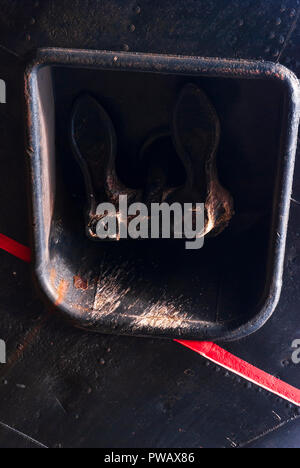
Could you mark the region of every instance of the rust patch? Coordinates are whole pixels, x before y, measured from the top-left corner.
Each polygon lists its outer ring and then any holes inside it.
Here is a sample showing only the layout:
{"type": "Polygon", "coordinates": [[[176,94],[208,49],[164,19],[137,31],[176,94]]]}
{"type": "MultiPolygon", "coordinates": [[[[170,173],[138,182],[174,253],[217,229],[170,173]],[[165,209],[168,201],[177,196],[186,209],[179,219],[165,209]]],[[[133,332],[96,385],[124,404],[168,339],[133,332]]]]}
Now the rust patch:
{"type": "Polygon", "coordinates": [[[50,272],[50,283],[53,289],[55,289],[56,272],[56,271],[53,267],[50,272]]]}
{"type": "Polygon", "coordinates": [[[9,370],[22,358],[27,348],[33,344],[44,325],[48,320],[50,316],[46,315],[40,319],[38,324],[29,330],[28,331],[23,338],[22,342],[20,342],[17,349],[9,358],[6,365],[4,366],[3,370],[0,374],[2,376],[6,375],[9,370]]]}
{"type": "Polygon", "coordinates": [[[69,283],[65,280],[61,280],[59,283],[59,285],[57,291],[57,300],[56,300],[54,305],[57,306],[58,306],[63,302],[67,292],[69,285],[69,283]]]}
{"type": "Polygon", "coordinates": [[[88,288],[88,284],[87,280],[84,279],[79,276],[74,276],[73,281],[74,286],[76,289],[87,290],[88,288]]]}

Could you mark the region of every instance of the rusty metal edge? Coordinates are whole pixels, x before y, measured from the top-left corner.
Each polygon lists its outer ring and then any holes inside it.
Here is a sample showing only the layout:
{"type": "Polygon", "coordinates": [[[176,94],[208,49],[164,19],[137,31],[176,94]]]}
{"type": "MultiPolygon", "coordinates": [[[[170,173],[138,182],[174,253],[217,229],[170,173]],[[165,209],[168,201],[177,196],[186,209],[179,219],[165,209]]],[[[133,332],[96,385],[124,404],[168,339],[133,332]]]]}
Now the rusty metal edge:
{"type": "MultiPolygon", "coordinates": [[[[51,303],[55,302],[55,293],[43,273],[44,268],[47,263],[47,250],[44,236],[41,204],[42,185],[36,171],[40,169],[40,145],[38,135],[38,112],[36,104],[37,90],[37,75],[41,67],[49,66],[80,67],[108,70],[190,75],[212,77],[275,80],[281,83],[286,92],[285,117],[286,121],[281,140],[281,151],[284,156],[282,160],[277,182],[278,190],[273,209],[273,234],[271,242],[270,268],[272,272],[263,302],[257,306],[257,313],[253,319],[237,328],[233,322],[230,329],[225,332],[220,329],[220,334],[210,335],[208,326],[203,336],[188,336],[187,338],[208,339],[215,341],[227,341],[236,340],[253,333],[263,326],[273,313],[279,301],[281,292],[287,231],[294,170],[300,109],[300,86],[297,78],[288,68],[276,63],[251,60],[238,60],[187,56],[165,55],[74,49],[47,48],[37,50],[35,58],[30,61],[25,71],[25,97],[27,109],[27,153],[29,157],[30,173],[32,180],[32,201],[34,270],[37,281],[43,292],[51,303]]],[[[62,302],[57,306],[64,315],[70,316],[70,309],[62,302]]],[[[143,331],[139,330],[138,336],[144,336],[143,331]]],[[[182,332],[180,338],[187,337],[182,332]]],[[[80,321],[80,317],[72,317],[80,321]]],[[[83,322],[79,326],[86,326],[83,322]]]]}

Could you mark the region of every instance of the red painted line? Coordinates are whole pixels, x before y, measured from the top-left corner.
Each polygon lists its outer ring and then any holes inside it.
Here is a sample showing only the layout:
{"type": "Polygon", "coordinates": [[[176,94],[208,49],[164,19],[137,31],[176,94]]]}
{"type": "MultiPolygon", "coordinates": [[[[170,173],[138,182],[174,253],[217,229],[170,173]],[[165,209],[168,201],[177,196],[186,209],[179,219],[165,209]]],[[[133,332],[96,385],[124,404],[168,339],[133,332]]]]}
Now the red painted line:
{"type": "Polygon", "coordinates": [[[2,234],[0,234],[0,249],[2,249],[20,259],[26,262],[30,262],[31,260],[31,252],[29,248],[6,236],[2,234]]]}
{"type": "MultiPolygon", "coordinates": [[[[300,390],[261,370],[241,359],[233,355],[212,342],[207,342],[180,340],[173,340],[194,351],[213,362],[249,381],[294,404],[300,407],[300,390]]],[[[31,252],[29,248],[0,233],[0,248],[26,262],[31,262],[31,252]]]]}
{"type": "Polygon", "coordinates": [[[300,390],[263,371],[233,355],[212,342],[189,341],[183,340],[174,340],[177,342],[200,354],[204,357],[217,364],[253,383],[290,402],[300,407],[300,390]]]}

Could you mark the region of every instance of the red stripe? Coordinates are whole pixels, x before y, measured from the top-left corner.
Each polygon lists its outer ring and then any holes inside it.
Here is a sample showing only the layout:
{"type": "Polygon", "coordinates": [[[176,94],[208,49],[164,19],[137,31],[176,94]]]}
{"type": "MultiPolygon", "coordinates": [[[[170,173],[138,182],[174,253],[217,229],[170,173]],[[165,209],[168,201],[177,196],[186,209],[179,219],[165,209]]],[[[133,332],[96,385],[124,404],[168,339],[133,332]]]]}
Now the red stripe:
{"type": "Polygon", "coordinates": [[[30,262],[31,260],[31,252],[29,248],[6,236],[2,234],[0,234],[0,248],[22,260],[26,262],[30,262]]]}
{"type": "MultiPolygon", "coordinates": [[[[233,355],[212,342],[207,342],[180,340],[174,340],[219,365],[271,392],[300,407],[300,390],[261,370],[233,355]]],[[[31,262],[31,252],[29,248],[0,233],[0,248],[26,262],[31,262]]]]}
{"type": "Polygon", "coordinates": [[[189,341],[183,340],[174,340],[221,366],[269,391],[294,404],[300,407],[300,390],[261,370],[233,355],[212,342],[189,341]]]}

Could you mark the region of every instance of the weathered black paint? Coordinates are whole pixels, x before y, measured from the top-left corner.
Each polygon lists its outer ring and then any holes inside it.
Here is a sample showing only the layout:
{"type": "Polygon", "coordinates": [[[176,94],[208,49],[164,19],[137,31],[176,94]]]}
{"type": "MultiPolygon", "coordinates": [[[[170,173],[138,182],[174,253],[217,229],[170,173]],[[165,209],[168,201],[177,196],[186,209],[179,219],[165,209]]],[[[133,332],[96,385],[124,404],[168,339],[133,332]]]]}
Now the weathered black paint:
{"type": "MultiPolygon", "coordinates": [[[[35,268],[42,290],[53,304],[78,324],[100,332],[203,339],[236,339],[253,332],[262,326],[271,315],[279,299],[294,163],[299,115],[299,92],[298,81],[290,71],[280,65],[262,62],[240,61],[205,58],[76,50],[47,49],[38,51],[36,59],[26,70],[26,93],[28,102],[29,142],[33,203],[35,268]],[[237,227],[218,239],[212,239],[200,253],[180,251],[176,242],[148,241],[150,246],[132,241],[129,247],[122,242],[110,246],[88,244],[83,231],[78,225],[80,214],[70,195],[74,170],[72,163],[63,171],[63,155],[55,157],[54,138],[60,139],[67,118],[60,123],[59,101],[72,88],[69,80],[59,76],[61,67],[72,67],[73,87],[80,89],[90,84],[82,80],[84,70],[97,72],[101,84],[101,73],[110,73],[110,82],[129,74],[124,86],[124,101],[128,92],[138,92],[134,83],[144,83],[164,79],[166,84],[155,84],[162,101],[170,79],[205,79],[211,93],[216,93],[214,105],[223,110],[236,105],[221,88],[232,80],[236,95],[242,94],[239,88],[253,80],[254,85],[247,94],[238,119],[249,120],[249,99],[261,100],[261,92],[270,92],[270,97],[276,104],[274,112],[278,120],[268,120],[268,109],[257,108],[257,128],[250,124],[245,135],[240,129],[242,122],[230,116],[235,136],[219,158],[221,167],[228,166],[220,175],[235,199],[237,227]],[[244,188],[234,189],[237,179],[249,184],[247,166],[236,169],[231,156],[235,143],[234,138],[241,141],[239,158],[243,161],[247,152],[255,173],[264,170],[264,178],[260,196],[251,208],[251,193],[243,193],[244,188]],[[248,291],[243,297],[243,310],[237,298],[238,291],[229,286],[229,297],[220,301],[217,297],[227,291],[222,282],[225,275],[232,276],[232,282],[243,279],[248,291]],[[244,253],[251,250],[253,256],[262,248],[265,252],[263,284],[255,284],[250,278],[259,277],[262,262],[259,254],[258,264],[244,253]],[[250,142],[257,141],[259,149],[263,135],[271,169],[260,169],[260,158],[267,158],[266,153],[258,154],[250,142]],[[81,276],[90,285],[84,290],[74,287],[73,278],[81,276]],[[148,257],[152,248],[157,250],[159,258],[156,268],[148,257]],[[248,208],[251,212],[250,228],[243,221],[248,208]],[[183,280],[182,272],[189,283],[180,291],[183,280]],[[178,255],[178,266],[171,262],[178,255]],[[267,133],[271,131],[272,138],[268,141],[267,133]],[[202,274],[198,279],[197,273],[201,268],[202,274]],[[262,247],[261,239],[266,239],[262,247]],[[238,261],[238,265],[229,265],[238,261]]],[[[149,111],[145,109],[145,117],[139,113],[130,99],[125,110],[124,127],[127,119],[136,122],[135,126],[148,119],[149,111]]],[[[114,90],[109,90],[108,94],[112,107],[114,103],[114,90]]],[[[136,136],[125,133],[124,139],[135,141],[136,136]]],[[[106,99],[107,95],[100,84],[98,92],[106,99]]],[[[230,138],[223,127],[224,140],[230,138]]],[[[221,115],[221,119],[226,126],[226,117],[221,115]]],[[[255,177],[250,184],[257,184],[255,177]]]]}
{"type": "MultiPolygon", "coordinates": [[[[207,367],[205,360],[169,341],[94,334],[64,326],[63,322],[48,315],[37,295],[27,265],[1,251],[0,272],[1,335],[7,341],[10,360],[17,355],[16,361],[1,370],[0,390],[1,408],[1,421],[50,447],[184,447],[281,446],[299,446],[299,411],[265,391],[258,392],[256,388],[211,366],[207,367]],[[15,386],[20,383],[26,385],[25,390],[15,386]],[[46,316],[49,320],[40,322],[39,318],[46,316]]],[[[28,245],[30,228],[26,195],[23,131],[24,126],[21,106],[25,57],[40,47],[57,47],[120,50],[125,42],[132,51],[185,54],[278,61],[299,74],[299,2],[295,0],[253,0],[201,1],[187,0],[183,2],[142,0],[140,17],[135,12],[136,2],[109,0],[93,4],[81,1],[57,0],[27,1],[1,0],[1,76],[8,85],[8,101],[6,106],[0,105],[1,144],[0,207],[1,231],[28,245]],[[175,29],[167,25],[168,17],[174,19],[175,29]],[[127,28],[132,22],[137,26],[133,34],[127,28]],[[90,25],[88,31],[78,26],[86,22],[90,25]],[[105,13],[110,20],[105,27],[105,13]]],[[[226,344],[226,349],[295,386],[299,386],[299,367],[291,363],[291,342],[300,335],[299,320],[300,298],[299,290],[300,258],[299,228],[300,174],[298,149],[290,216],[282,293],[279,305],[272,317],[258,332],[244,339],[226,344]]],[[[4,426],[0,430],[2,447],[16,447],[37,446],[34,442],[4,426]]]]}

